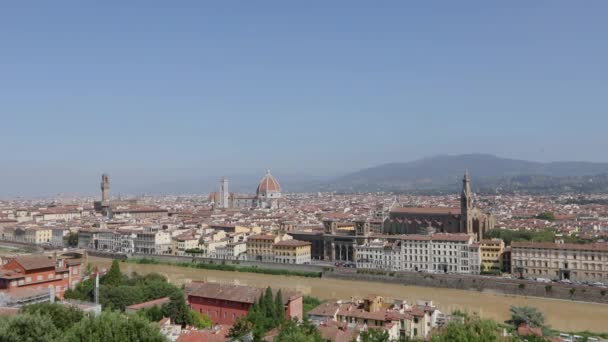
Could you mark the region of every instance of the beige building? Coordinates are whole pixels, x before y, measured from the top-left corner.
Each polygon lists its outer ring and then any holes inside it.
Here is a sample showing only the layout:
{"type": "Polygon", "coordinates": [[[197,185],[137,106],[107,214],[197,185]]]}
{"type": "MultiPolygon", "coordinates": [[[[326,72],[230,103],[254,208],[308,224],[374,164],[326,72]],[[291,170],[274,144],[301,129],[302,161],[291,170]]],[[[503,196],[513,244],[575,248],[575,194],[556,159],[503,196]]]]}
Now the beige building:
{"type": "Polygon", "coordinates": [[[25,242],[35,244],[50,244],[52,237],[52,229],[48,228],[38,227],[31,227],[26,229],[25,230],[25,242]]]}
{"type": "Polygon", "coordinates": [[[273,245],[281,241],[293,239],[288,235],[259,234],[261,235],[256,235],[250,236],[247,240],[246,244],[247,248],[247,256],[248,260],[262,261],[267,262],[274,262],[274,252],[273,245]]]}
{"type": "Polygon", "coordinates": [[[177,255],[187,255],[186,251],[199,248],[199,240],[200,236],[193,231],[189,231],[172,238],[172,254],[177,255]]]}
{"type": "Polygon", "coordinates": [[[294,240],[292,239],[278,242],[273,245],[274,262],[278,263],[293,264],[310,264],[311,260],[311,244],[310,242],[294,240]]]}
{"type": "Polygon", "coordinates": [[[502,268],[502,255],[505,247],[503,239],[486,239],[480,241],[481,267],[481,272],[500,272],[502,268]]]}
{"type": "Polygon", "coordinates": [[[513,274],[521,277],[544,278],[558,280],[566,280],[608,283],[608,245],[602,244],[568,244],[521,242],[512,242],[511,269],[513,274]]]}

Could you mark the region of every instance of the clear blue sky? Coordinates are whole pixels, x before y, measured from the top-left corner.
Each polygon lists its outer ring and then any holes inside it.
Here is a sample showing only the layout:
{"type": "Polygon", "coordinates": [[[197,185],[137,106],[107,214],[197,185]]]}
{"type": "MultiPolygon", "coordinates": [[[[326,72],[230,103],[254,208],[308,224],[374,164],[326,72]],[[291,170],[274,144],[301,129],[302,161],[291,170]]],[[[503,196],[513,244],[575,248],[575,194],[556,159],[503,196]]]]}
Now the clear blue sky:
{"type": "Polygon", "coordinates": [[[0,66],[1,160],[0,195],[3,187],[12,193],[49,183],[49,190],[76,191],[93,182],[96,191],[100,171],[118,175],[125,182],[143,182],[242,172],[263,172],[267,167],[282,173],[334,174],[391,161],[406,161],[432,155],[480,152],[540,161],[559,160],[607,161],[608,127],[608,2],[602,1],[206,1],[7,1],[0,4],[0,66]]]}

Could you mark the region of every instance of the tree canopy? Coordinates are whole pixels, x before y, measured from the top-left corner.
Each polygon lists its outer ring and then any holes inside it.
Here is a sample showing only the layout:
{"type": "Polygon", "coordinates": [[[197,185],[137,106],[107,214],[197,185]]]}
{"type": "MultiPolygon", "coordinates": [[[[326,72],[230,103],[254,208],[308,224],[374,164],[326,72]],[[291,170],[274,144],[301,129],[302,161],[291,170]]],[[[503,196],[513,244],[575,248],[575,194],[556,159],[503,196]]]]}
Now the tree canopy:
{"type": "Polygon", "coordinates": [[[388,332],[389,331],[377,329],[368,329],[362,332],[361,332],[360,336],[361,342],[389,342],[390,340],[388,332]]]}
{"type": "Polygon", "coordinates": [[[521,324],[525,324],[533,328],[540,328],[544,330],[547,329],[544,314],[537,309],[533,307],[527,306],[510,306],[511,319],[507,323],[511,324],[515,328],[519,327],[521,324]]]}
{"type": "Polygon", "coordinates": [[[163,342],[167,339],[161,334],[158,326],[137,315],[128,315],[115,312],[104,311],[100,316],[94,317],[86,317],[65,333],[63,340],[67,342],[96,342],[100,341],[107,342],[121,342],[125,341],[138,342],[163,342]]]}
{"type": "Polygon", "coordinates": [[[453,321],[433,335],[430,340],[433,342],[494,342],[503,341],[501,333],[501,329],[495,321],[480,319],[477,315],[467,316],[464,319],[464,323],[453,321]]]}

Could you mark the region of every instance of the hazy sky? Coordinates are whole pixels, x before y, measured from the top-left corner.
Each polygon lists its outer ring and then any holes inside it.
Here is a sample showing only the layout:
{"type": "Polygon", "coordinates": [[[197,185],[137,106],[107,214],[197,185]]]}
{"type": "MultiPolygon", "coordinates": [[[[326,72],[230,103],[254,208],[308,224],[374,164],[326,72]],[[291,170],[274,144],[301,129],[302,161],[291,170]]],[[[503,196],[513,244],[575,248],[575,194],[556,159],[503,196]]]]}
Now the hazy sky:
{"type": "Polygon", "coordinates": [[[21,191],[76,191],[92,185],[96,192],[101,171],[120,176],[122,182],[164,181],[225,173],[262,173],[269,167],[279,173],[333,174],[390,161],[407,161],[430,155],[481,152],[539,161],[562,160],[607,161],[608,91],[608,1],[600,1],[228,1],[5,1],[0,4],[0,103],[1,129],[0,194],[21,191]]]}

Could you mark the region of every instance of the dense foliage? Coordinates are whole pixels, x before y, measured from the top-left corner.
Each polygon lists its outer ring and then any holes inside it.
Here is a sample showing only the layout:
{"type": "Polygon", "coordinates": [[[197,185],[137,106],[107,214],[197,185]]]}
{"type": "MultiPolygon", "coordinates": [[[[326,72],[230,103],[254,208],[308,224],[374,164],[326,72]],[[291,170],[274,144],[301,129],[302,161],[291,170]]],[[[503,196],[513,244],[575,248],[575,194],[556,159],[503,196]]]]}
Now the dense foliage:
{"type": "Polygon", "coordinates": [[[210,263],[205,263],[183,262],[177,263],[162,261],[156,259],[146,258],[139,258],[137,259],[128,259],[126,262],[142,264],[158,264],[183,267],[224,271],[237,272],[259,273],[264,274],[309,277],[321,277],[322,272],[294,271],[290,270],[272,269],[259,268],[256,266],[243,266],[227,265],[222,263],[218,264],[210,263]]]}
{"type": "Polygon", "coordinates": [[[467,315],[464,318],[464,322],[453,321],[433,335],[430,340],[433,342],[496,342],[505,340],[502,336],[502,330],[498,324],[495,321],[482,319],[475,315],[471,316],[467,315]]]}
{"type": "MultiPolygon", "coordinates": [[[[167,281],[165,277],[159,274],[153,273],[142,275],[134,273],[129,277],[121,273],[118,261],[114,260],[109,270],[100,280],[99,301],[104,309],[124,311],[127,306],[166,297],[172,300],[168,303],[163,305],[159,313],[157,309],[147,309],[139,315],[153,321],[159,321],[160,317],[170,317],[172,322],[184,326],[188,325],[209,326],[205,319],[195,315],[187,306],[182,290],[167,281]]],[[[94,279],[89,279],[78,284],[74,290],[67,290],[64,298],[88,301],[94,301],[94,279]]]]}
{"type": "Polygon", "coordinates": [[[46,304],[36,304],[24,307],[18,315],[0,318],[0,341],[7,342],[33,342],[96,341],[112,342],[133,341],[165,341],[164,337],[160,332],[159,327],[140,317],[116,312],[105,312],[98,316],[88,316],[76,308],[58,304],[44,303],[46,304]]]}
{"type": "Polygon", "coordinates": [[[148,321],[136,315],[127,315],[116,312],[103,312],[99,317],[86,317],[67,331],[63,340],[67,342],[96,342],[100,341],[107,342],[121,342],[125,341],[140,342],[163,342],[167,339],[159,332],[159,327],[152,324],[148,321]]]}
{"type": "Polygon", "coordinates": [[[261,341],[265,334],[269,331],[282,325],[286,322],[285,315],[285,309],[283,303],[281,290],[277,291],[276,296],[274,296],[269,286],[260,297],[257,303],[251,306],[247,315],[240,318],[230,331],[229,336],[236,339],[240,339],[250,333],[253,334],[254,341],[261,341]]]}
{"type": "Polygon", "coordinates": [[[361,342],[390,342],[388,331],[384,330],[376,329],[368,329],[362,332],[361,332],[360,336],[361,342]]]}
{"type": "Polygon", "coordinates": [[[316,327],[307,320],[305,320],[299,324],[293,320],[287,320],[281,327],[280,332],[274,341],[281,342],[322,342],[324,341],[321,335],[316,327]]]}
{"type": "Polygon", "coordinates": [[[535,217],[538,219],[549,221],[555,221],[556,219],[554,213],[550,212],[541,212],[535,217]]]}
{"type": "Polygon", "coordinates": [[[54,326],[59,330],[64,331],[71,327],[76,323],[82,320],[84,313],[76,307],[55,304],[47,303],[42,303],[40,304],[33,304],[22,308],[20,312],[28,314],[44,316],[49,318],[54,326]]]}
{"type": "Polygon", "coordinates": [[[547,229],[542,231],[530,231],[521,229],[519,230],[497,229],[493,229],[484,233],[484,238],[499,238],[503,240],[506,245],[510,245],[514,241],[522,241],[545,242],[553,242],[555,239],[555,231],[551,229],[547,229]]]}
{"type": "Polygon", "coordinates": [[[545,318],[542,312],[537,309],[533,307],[527,306],[511,306],[510,311],[511,315],[511,319],[507,323],[511,324],[515,328],[519,327],[521,324],[525,324],[533,328],[541,328],[545,334],[549,332],[548,327],[545,322],[545,318]]]}
{"type": "Polygon", "coordinates": [[[77,247],[78,245],[78,233],[76,232],[70,232],[66,239],[65,240],[67,246],[70,247],[77,247]]]}

